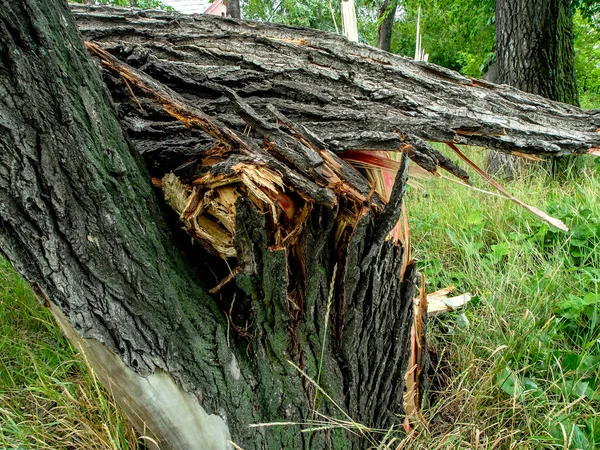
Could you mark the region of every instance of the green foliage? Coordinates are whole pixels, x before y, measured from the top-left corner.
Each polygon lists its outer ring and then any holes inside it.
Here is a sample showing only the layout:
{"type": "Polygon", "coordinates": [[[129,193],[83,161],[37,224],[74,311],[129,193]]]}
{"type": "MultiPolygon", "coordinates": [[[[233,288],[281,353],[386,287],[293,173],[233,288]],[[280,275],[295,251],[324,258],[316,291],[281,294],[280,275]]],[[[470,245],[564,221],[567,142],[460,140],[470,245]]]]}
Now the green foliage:
{"type": "Polygon", "coordinates": [[[597,0],[573,0],[573,4],[578,10],[583,18],[584,18],[597,29],[600,29],[600,2],[597,0]]]}
{"type": "Polygon", "coordinates": [[[331,10],[334,13],[338,28],[341,32],[341,21],[339,1],[307,0],[300,2],[292,0],[283,0],[276,2],[261,0],[248,0],[242,3],[242,15],[244,19],[278,23],[289,25],[300,26],[334,32],[336,31],[331,10]]]}
{"type": "Polygon", "coordinates": [[[575,55],[576,53],[575,67],[579,91],[581,106],[586,109],[593,108],[600,108],[600,27],[594,27],[578,13],[574,18],[575,42],[575,55]]]}
{"type": "Polygon", "coordinates": [[[414,56],[417,11],[420,5],[422,9],[421,16],[421,30],[423,42],[423,47],[430,56],[429,61],[458,71],[466,75],[477,77],[482,76],[487,68],[484,63],[492,51],[495,33],[494,10],[494,1],[458,0],[454,1],[442,0],[423,2],[416,0],[405,0],[402,14],[394,29],[392,51],[408,56],[414,56]]]}

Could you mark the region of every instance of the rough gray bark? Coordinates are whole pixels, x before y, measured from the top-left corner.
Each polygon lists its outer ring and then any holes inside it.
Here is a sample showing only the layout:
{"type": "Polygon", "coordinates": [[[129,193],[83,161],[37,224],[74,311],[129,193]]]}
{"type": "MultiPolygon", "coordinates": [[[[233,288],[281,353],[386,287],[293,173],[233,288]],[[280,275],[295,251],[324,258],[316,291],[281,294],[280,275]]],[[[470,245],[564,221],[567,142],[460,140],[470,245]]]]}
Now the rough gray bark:
{"type": "MultiPolygon", "coordinates": [[[[307,212],[294,238],[276,245],[279,233],[268,211],[260,211],[251,197],[239,196],[235,205],[235,257],[227,262],[238,265],[232,281],[212,296],[207,291],[231,273],[226,263],[197,246],[189,248],[189,239],[177,240],[169,230],[138,153],[122,133],[107,92],[86,53],[66,5],[54,0],[0,1],[0,241],[1,252],[51,306],[60,322],[103,371],[109,364],[120,384],[117,391],[137,402],[135,424],[151,424],[144,432],[159,440],[162,448],[229,448],[228,437],[246,449],[281,448],[362,448],[374,443],[370,436],[357,437],[340,429],[307,434],[294,427],[249,428],[248,424],[287,421],[307,423],[313,416],[313,408],[331,417],[343,417],[287,360],[315,378],[322,364],[320,385],[354,420],[378,428],[399,427],[415,285],[414,264],[403,260],[404,248],[386,237],[399,216],[408,163],[404,159],[388,205],[375,195],[358,172],[332,154],[318,137],[273,109],[280,119],[264,121],[232,90],[209,86],[208,102],[193,103],[187,93],[195,91],[193,80],[176,94],[132,68],[127,82],[115,78],[112,83],[130,92],[128,106],[123,100],[117,105],[122,115],[132,105],[140,111],[140,123],[131,115],[121,117],[141,149],[159,151],[156,136],[177,137],[177,142],[165,140],[165,153],[186,154],[188,165],[180,168],[182,179],[195,168],[215,176],[229,176],[242,165],[279,174],[286,181],[282,188],[307,212]],[[188,398],[181,387],[194,397],[198,441],[193,446],[187,438],[191,426],[167,416],[190,413],[188,408],[161,410],[161,404],[138,404],[149,391],[188,398]],[[233,130],[203,110],[218,116],[215,89],[234,107],[224,117],[237,126],[248,122],[263,140],[233,130]],[[189,165],[189,151],[202,155],[208,136],[211,131],[211,147],[229,146],[221,163],[189,165]],[[167,109],[188,124],[189,130],[170,119],[167,109]],[[330,324],[325,321],[330,297],[332,301],[330,324]],[[149,416],[151,410],[169,420],[165,422],[149,416]],[[335,266],[338,273],[329,292],[335,266]]],[[[167,28],[177,27],[178,15],[168,15],[167,28]]],[[[93,9],[102,18],[110,10],[93,9]]]]}
{"type": "MultiPolygon", "coordinates": [[[[381,51],[369,46],[349,42],[343,37],[317,31],[207,17],[186,17],[164,12],[134,12],[122,9],[90,8],[78,6],[73,9],[81,32],[86,40],[94,41],[120,59],[167,86],[179,89],[189,102],[216,116],[232,129],[242,132],[248,124],[238,116],[236,103],[225,100],[221,86],[232,89],[262,117],[273,117],[266,105],[272,105],[291,120],[307,127],[336,153],[351,149],[400,150],[412,138],[433,141],[476,145],[508,153],[517,152],[546,156],[584,152],[600,144],[600,113],[558,103],[508,87],[472,79],[429,63],[417,62],[381,51]]],[[[155,114],[150,121],[136,108],[123,106],[123,120],[126,125],[129,113],[133,137],[144,141],[142,150],[152,151],[159,140],[175,144],[174,119],[162,120],[155,114]],[[153,141],[142,136],[146,130],[151,131],[153,141]]],[[[438,155],[413,142],[418,157],[435,169],[438,155]]]]}
{"type": "MultiPolygon", "coordinates": [[[[578,91],[576,82],[574,65],[573,2],[569,0],[497,0],[495,4],[496,22],[497,82],[510,85],[523,91],[539,95],[549,99],[578,106],[578,91]]],[[[520,162],[492,151],[489,158],[488,166],[491,173],[501,173],[508,177],[514,176],[519,170],[520,162]]]]}
{"type": "Polygon", "coordinates": [[[227,17],[230,17],[235,19],[239,19],[241,18],[241,14],[240,1],[238,0],[226,0],[226,13],[227,17]]]}
{"type": "Polygon", "coordinates": [[[389,52],[391,48],[391,42],[393,30],[393,27],[396,11],[398,4],[398,0],[384,0],[380,7],[379,14],[378,41],[377,47],[382,50],[388,51],[389,52]]]}
{"type": "Polygon", "coordinates": [[[537,94],[549,99],[574,105],[578,105],[578,91],[575,77],[574,60],[573,1],[569,0],[497,0],[495,8],[496,14],[496,40],[498,71],[498,82],[510,85],[525,92],[537,94]]]}

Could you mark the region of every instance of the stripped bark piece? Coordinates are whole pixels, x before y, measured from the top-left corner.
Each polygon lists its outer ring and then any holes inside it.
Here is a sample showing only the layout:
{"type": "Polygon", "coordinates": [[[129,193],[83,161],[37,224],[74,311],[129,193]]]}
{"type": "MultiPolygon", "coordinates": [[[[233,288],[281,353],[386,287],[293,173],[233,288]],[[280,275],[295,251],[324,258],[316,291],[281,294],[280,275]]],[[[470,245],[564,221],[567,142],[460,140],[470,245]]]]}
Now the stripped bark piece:
{"type": "Polygon", "coordinates": [[[209,290],[209,293],[213,294],[217,294],[225,285],[233,280],[241,271],[241,268],[242,267],[238,266],[234,269],[224,278],[213,288],[209,290]]]}
{"type": "Polygon", "coordinates": [[[532,161],[543,161],[543,159],[534,155],[532,155],[520,152],[515,151],[510,153],[513,157],[514,156],[526,159],[532,161]]]}
{"type": "MultiPolygon", "coordinates": [[[[452,311],[465,306],[472,298],[471,294],[467,293],[452,297],[448,296],[455,288],[453,285],[448,287],[444,288],[427,295],[427,315],[436,315],[445,312],[452,311]]],[[[416,305],[420,303],[420,297],[414,300],[416,305]]]]}
{"type": "Polygon", "coordinates": [[[451,297],[446,297],[431,299],[428,295],[428,310],[427,308],[428,315],[437,315],[442,313],[447,312],[453,311],[463,307],[473,298],[469,293],[465,293],[457,296],[451,297]]]}
{"type": "MultiPolygon", "coordinates": [[[[424,274],[421,274],[421,282],[420,299],[418,305],[416,305],[415,323],[417,350],[417,369],[416,374],[418,379],[422,372],[422,367],[421,363],[423,350],[424,352],[426,348],[425,343],[425,321],[427,316],[428,304],[428,298],[426,290],[425,279],[424,274]]],[[[420,403],[420,394],[418,400],[420,403]]],[[[417,404],[417,408],[419,408],[419,404],[417,404]]],[[[419,384],[417,381],[417,387],[419,384]]]]}
{"type": "Polygon", "coordinates": [[[401,277],[403,277],[406,270],[409,265],[413,263],[412,257],[411,234],[410,227],[408,221],[408,215],[406,211],[406,207],[404,203],[402,206],[402,231],[403,229],[402,238],[403,236],[402,243],[406,250],[404,257],[404,261],[401,272],[401,277]]]}
{"type": "Polygon", "coordinates": [[[538,209],[523,202],[512,195],[489,175],[463,154],[457,146],[450,142],[446,144],[462,159],[483,177],[488,182],[509,199],[537,216],[545,222],[563,231],[567,232],[569,230],[561,220],[552,217],[538,209]]]}
{"type": "Polygon", "coordinates": [[[427,312],[427,306],[428,302],[425,284],[425,277],[421,273],[421,285],[419,297],[419,301],[413,301],[414,314],[411,329],[411,353],[409,369],[406,374],[406,389],[404,395],[404,406],[406,413],[404,427],[408,432],[411,428],[411,422],[417,421],[421,421],[420,406],[421,393],[419,391],[419,379],[423,369],[421,365],[422,352],[425,350],[425,334],[424,329],[427,312]]]}

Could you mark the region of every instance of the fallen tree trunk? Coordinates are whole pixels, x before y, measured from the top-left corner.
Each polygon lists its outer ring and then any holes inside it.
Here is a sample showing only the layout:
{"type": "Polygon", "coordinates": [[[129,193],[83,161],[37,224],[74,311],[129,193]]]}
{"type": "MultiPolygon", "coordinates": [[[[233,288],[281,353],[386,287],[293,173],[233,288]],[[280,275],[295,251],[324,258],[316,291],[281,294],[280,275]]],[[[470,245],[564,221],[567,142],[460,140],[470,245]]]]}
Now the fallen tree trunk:
{"type": "Polygon", "coordinates": [[[410,351],[416,278],[409,250],[392,230],[400,215],[409,161],[401,158],[392,192],[375,191],[364,174],[340,158],[355,150],[400,150],[430,172],[441,167],[464,179],[467,173],[430,146],[425,139],[477,144],[504,151],[542,154],[581,153],[599,145],[598,115],[530,96],[506,87],[482,84],[429,64],[417,64],[332,35],[312,31],[202,17],[99,7],[72,7],[90,52],[98,59],[121,123],[177,217],[163,211],[150,190],[150,178],[120,130],[104,88],[84,52],[67,10],[54,0],[33,0],[17,3],[1,0],[0,27],[0,144],[4,155],[0,167],[0,249],[16,268],[34,286],[71,337],[81,348],[141,432],[159,441],[162,448],[229,448],[229,439],[246,448],[361,448],[376,444],[376,437],[351,421],[382,430],[399,426],[410,351]],[[303,433],[292,423],[307,427],[334,426],[318,432],[303,433]],[[250,428],[251,424],[272,422],[285,425],[250,428]],[[168,231],[163,215],[169,219],[174,236],[168,231]],[[180,219],[187,234],[178,232],[180,219]]]}
{"type": "MultiPolygon", "coordinates": [[[[600,145],[600,111],[586,111],[511,88],[465,77],[455,72],[424,62],[417,62],[380,51],[372,47],[350,42],[338,35],[275,25],[227,20],[209,16],[181,16],[163,12],[81,7],[72,7],[80,30],[86,40],[95,42],[125,62],[178,91],[192,104],[217,117],[233,129],[242,132],[248,123],[239,116],[237,105],[224,97],[222,87],[231,88],[264,118],[274,118],[266,106],[272,105],[294,122],[303,124],[317,135],[335,152],[351,149],[369,149],[398,150],[403,144],[402,135],[432,141],[476,145],[508,153],[515,152],[549,156],[583,152],[600,145]]],[[[159,124],[140,120],[140,115],[134,112],[138,131],[142,133],[151,125],[153,131],[163,129],[159,124]]]]}

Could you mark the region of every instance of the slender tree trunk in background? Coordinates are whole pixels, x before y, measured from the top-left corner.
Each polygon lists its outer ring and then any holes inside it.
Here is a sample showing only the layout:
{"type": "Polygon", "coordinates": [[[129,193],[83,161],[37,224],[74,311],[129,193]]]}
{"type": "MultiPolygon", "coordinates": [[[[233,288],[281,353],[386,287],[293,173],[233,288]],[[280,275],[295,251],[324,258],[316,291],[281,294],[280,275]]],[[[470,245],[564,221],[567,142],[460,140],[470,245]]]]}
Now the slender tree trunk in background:
{"type": "Polygon", "coordinates": [[[379,13],[378,41],[377,48],[387,51],[390,51],[394,20],[398,3],[398,0],[384,0],[384,1],[380,8],[379,13]]]}
{"type": "MultiPolygon", "coordinates": [[[[549,99],[578,106],[578,92],[575,75],[574,62],[573,6],[571,0],[496,0],[495,6],[496,16],[496,40],[497,70],[495,82],[511,85],[523,91],[543,96],[549,99]]],[[[493,152],[490,155],[488,167],[492,173],[513,177],[518,170],[522,160],[493,152]]]]}
{"type": "Polygon", "coordinates": [[[138,6],[137,0],[130,0],[130,7],[134,7],[137,8],[138,6]]]}
{"type": "Polygon", "coordinates": [[[241,17],[241,15],[240,0],[226,0],[226,16],[238,19],[242,18],[241,17]]]}

